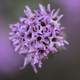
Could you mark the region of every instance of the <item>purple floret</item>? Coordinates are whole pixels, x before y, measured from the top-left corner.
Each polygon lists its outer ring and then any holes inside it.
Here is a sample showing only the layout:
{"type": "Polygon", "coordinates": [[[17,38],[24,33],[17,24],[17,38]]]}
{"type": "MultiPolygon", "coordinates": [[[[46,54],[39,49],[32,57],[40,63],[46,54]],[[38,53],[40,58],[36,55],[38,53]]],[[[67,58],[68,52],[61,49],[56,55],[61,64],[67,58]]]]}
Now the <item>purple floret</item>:
{"type": "Polygon", "coordinates": [[[25,6],[24,13],[25,14],[22,18],[21,16],[19,21],[15,24],[10,25],[11,32],[8,34],[10,35],[9,38],[13,45],[14,49],[15,52],[21,54],[19,55],[25,54],[24,63],[23,67],[21,68],[24,68],[27,64],[31,64],[31,65],[33,68],[36,74],[37,72],[36,63],[40,69],[42,66],[42,61],[43,59],[47,59],[48,58],[48,54],[54,53],[58,51],[58,48],[63,47],[64,47],[65,44],[69,44],[68,43],[64,38],[63,31],[63,27],[61,27],[60,20],[63,16],[61,13],[61,15],[57,15],[59,14],[59,8],[56,12],[55,9],[51,10],[50,8],[50,4],[48,4],[47,9],[43,6],[40,3],[39,5],[39,9],[33,11],[27,6],[25,6]]]}

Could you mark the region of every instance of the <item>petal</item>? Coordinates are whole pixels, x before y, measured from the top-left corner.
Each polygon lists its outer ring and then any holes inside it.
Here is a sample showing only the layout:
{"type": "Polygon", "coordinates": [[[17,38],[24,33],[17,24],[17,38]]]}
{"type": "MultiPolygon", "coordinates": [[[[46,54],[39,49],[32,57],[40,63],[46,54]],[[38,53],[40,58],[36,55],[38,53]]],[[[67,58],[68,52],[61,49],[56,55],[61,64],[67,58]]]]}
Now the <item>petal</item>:
{"type": "Polygon", "coordinates": [[[53,18],[57,17],[59,13],[60,9],[59,9],[53,14],[53,18]]]}
{"type": "Polygon", "coordinates": [[[51,11],[51,7],[49,3],[47,6],[48,13],[49,12],[51,11]]]}

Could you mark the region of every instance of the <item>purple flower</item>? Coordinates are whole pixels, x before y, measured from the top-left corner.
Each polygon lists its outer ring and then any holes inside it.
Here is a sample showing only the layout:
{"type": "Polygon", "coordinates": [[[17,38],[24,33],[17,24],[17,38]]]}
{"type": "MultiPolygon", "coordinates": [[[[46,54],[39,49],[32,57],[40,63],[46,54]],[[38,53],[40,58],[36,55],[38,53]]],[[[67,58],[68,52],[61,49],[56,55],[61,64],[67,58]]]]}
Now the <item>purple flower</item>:
{"type": "Polygon", "coordinates": [[[37,69],[36,67],[37,65],[40,69],[42,66],[42,61],[43,59],[47,59],[48,58],[48,54],[54,53],[58,51],[58,48],[63,47],[64,47],[65,44],[69,44],[68,43],[64,38],[63,31],[63,27],[61,27],[60,20],[63,16],[61,13],[61,15],[57,15],[59,14],[59,8],[56,12],[55,9],[51,10],[50,5],[50,4],[47,5],[47,9],[45,9],[45,7],[40,4],[39,5],[39,9],[32,11],[31,10],[27,5],[24,10],[25,15],[22,17],[20,17],[20,21],[15,24],[10,25],[11,32],[9,33],[10,37],[9,38],[13,45],[14,49],[14,51],[20,54],[20,55],[25,54],[24,63],[23,67],[21,68],[24,68],[27,64],[31,64],[31,67],[32,65],[34,71],[36,72],[34,73],[37,73],[37,69]]]}

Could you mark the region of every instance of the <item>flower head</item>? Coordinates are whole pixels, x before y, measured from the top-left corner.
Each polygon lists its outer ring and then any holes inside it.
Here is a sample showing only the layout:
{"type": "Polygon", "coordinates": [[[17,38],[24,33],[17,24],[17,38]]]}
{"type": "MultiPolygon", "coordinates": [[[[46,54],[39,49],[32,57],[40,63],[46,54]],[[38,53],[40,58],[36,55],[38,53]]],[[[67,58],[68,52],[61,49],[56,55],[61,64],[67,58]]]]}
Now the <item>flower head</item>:
{"type": "Polygon", "coordinates": [[[22,18],[21,16],[19,21],[15,24],[10,25],[11,32],[8,34],[10,35],[9,38],[12,43],[13,47],[14,47],[14,51],[21,55],[24,54],[25,54],[25,56],[23,68],[28,64],[32,64],[31,65],[33,68],[35,72],[37,72],[36,63],[39,68],[43,67],[42,66],[42,61],[43,59],[47,59],[48,58],[48,54],[54,53],[58,51],[58,48],[63,47],[64,47],[65,44],[69,44],[68,43],[64,38],[63,33],[63,27],[61,27],[60,20],[63,16],[62,13],[60,16],[59,13],[59,8],[56,12],[55,9],[51,10],[50,5],[49,3],[47,6],[47,10],[43,5],[39,4],[39,8],[38,9],[33,11],[27,6],[25,6],[24,13],[25,14],[22,18]]]}

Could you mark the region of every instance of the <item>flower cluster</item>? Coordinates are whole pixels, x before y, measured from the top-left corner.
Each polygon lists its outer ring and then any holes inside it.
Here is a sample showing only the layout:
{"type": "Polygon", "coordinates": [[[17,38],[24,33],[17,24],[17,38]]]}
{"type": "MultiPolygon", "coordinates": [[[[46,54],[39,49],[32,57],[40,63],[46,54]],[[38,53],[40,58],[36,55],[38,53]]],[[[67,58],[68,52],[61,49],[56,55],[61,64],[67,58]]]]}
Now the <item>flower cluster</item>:
{"type": "Polygon", "coordinates": [[[63,47],[64,47],[65,44],[69,44],[68,43],[64,38],[63,33],[63,29],[65,28],[61,27],[60,20],[63,16],[62,13],[60,16],[59,13],[59,8],[56,12],[54,8],[52,11],[49,3],[47,6],[47,10],[43,5],[39,4],[39,8],[38,9],[33,11],[27,6],[25,6],[24,13],[25,15],[21,17],[20,18],[19,22],[18,22],[15,24],[11,24],[10,26],[11,32],[9,34],[9,38],[12,43],[13,47],[14,47],[14,51],[21,55],[23,54],[25,55],[23,68],[28,64],[30,63],[33,68],[33,69],[37,74],[37,70],[36,66],[37,67],[41,68],[42,66],[42,61],[43,59],[47,59],[48,58],[48,54],[54,53],[58,51],[58,48],[63,47]]]}

